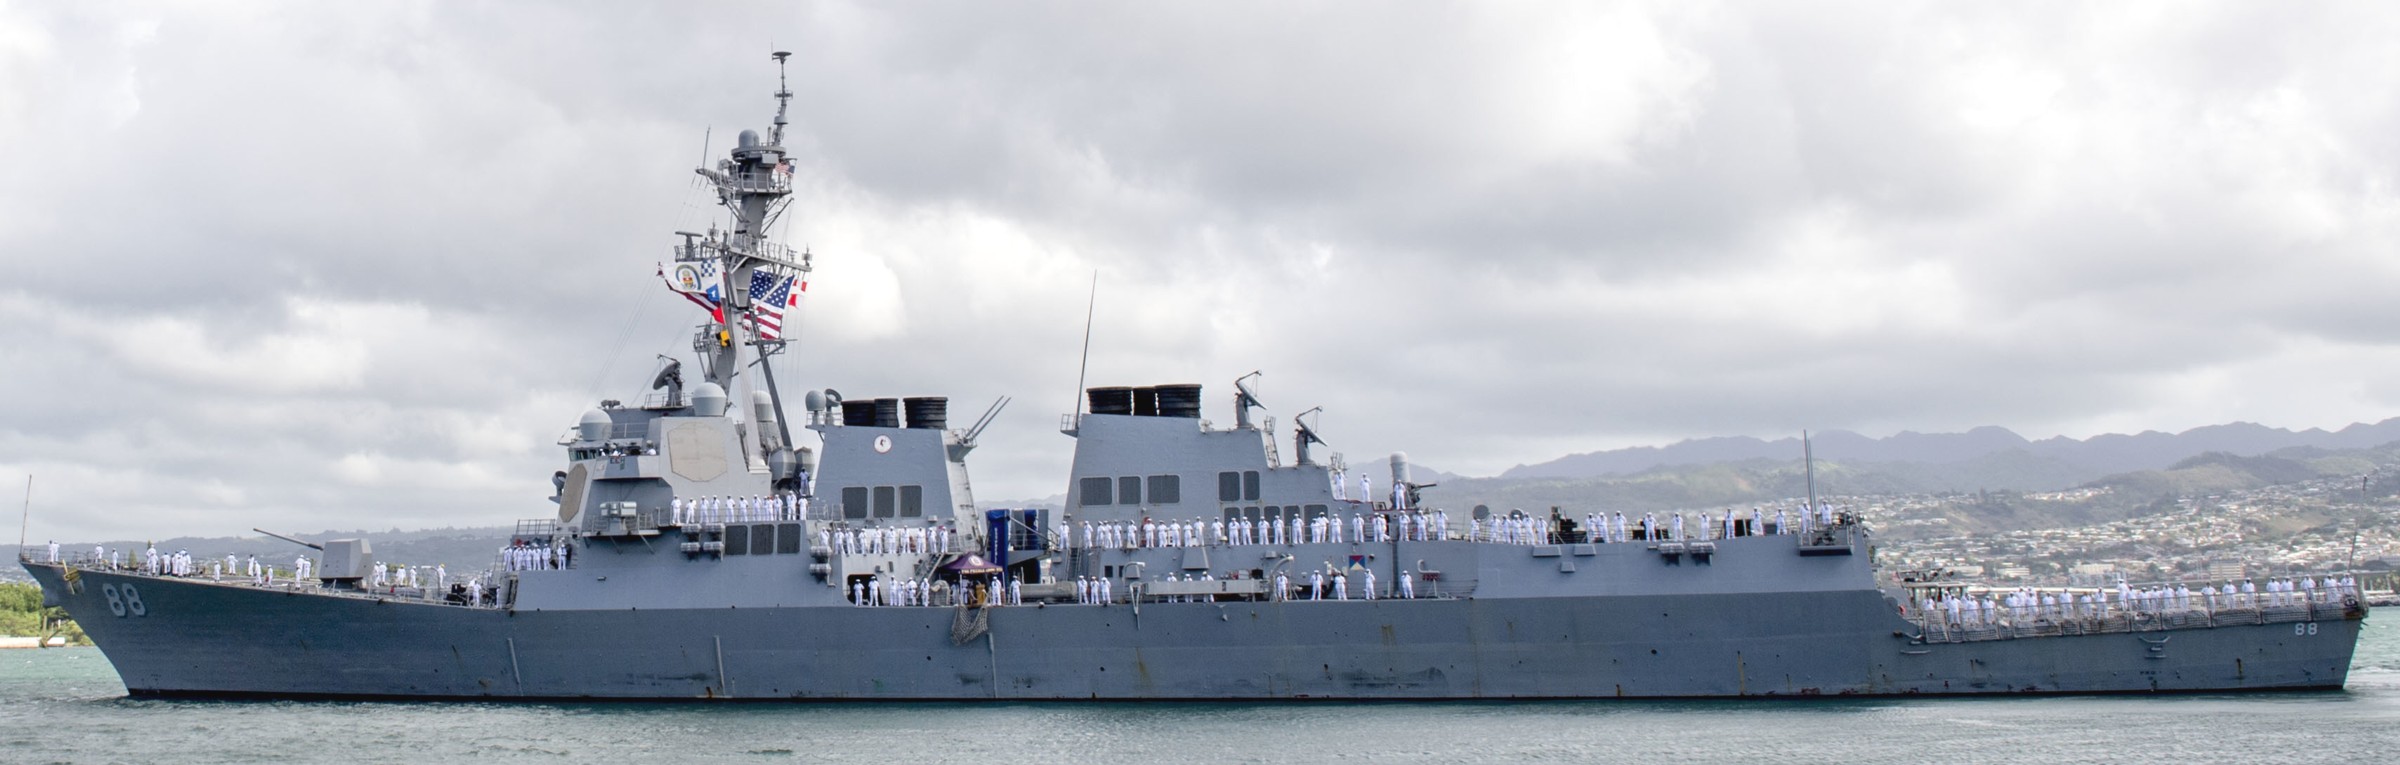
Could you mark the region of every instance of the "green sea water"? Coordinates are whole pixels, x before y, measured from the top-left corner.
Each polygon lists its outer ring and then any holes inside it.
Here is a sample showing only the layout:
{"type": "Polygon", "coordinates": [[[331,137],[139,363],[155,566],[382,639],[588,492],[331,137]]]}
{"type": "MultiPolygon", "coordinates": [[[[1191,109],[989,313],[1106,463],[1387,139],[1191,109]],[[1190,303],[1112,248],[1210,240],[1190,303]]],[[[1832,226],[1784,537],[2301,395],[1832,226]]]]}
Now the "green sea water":
{"type": "Polygon", "coordinates": [[[104,656],[94,649],[0,650],[0,763],[828,762],[849,763],[1488,763],[1509,762],[1750,763],[2400,763],[2400,626],[2368,624],[2346,690],[2337,692],[2139,697],[1632,702],[1210,704],[1206,703],[678,704],[425,703],[170,701],[128,699],[104,656]]]}

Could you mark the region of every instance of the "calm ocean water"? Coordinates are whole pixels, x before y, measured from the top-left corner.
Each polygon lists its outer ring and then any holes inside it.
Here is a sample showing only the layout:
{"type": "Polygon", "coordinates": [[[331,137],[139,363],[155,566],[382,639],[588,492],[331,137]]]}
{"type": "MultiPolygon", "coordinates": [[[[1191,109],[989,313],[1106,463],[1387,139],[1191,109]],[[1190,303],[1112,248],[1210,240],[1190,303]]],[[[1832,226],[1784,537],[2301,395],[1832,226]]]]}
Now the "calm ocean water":
{"type": "Polygon", "coordinates": [[[2400,626],[2370,624],[2344,692],[2228,696],[1858,700],[1343,704],[755,704],[713,705],[129,701],[104,657],[93,649],[0,651],[0,763],[506,762],[976,762],[1247,763],[1251,762],[2032,763],[2360,763],[2400,761],[2400,626]]]}

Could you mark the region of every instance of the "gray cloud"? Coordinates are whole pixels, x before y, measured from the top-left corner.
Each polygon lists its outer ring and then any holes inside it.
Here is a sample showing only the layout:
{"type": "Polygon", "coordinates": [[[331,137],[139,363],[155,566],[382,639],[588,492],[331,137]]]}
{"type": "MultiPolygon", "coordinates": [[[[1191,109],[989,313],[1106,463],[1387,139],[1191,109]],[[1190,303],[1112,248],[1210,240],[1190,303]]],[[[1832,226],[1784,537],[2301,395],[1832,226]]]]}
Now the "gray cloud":
{"type": "Polygon", "coordinates": [[[1576,451],[1713,435],[2011,427],[2034,437],[2252,420],[2298,428],[2386,418],[2400,402],[2400,329],[2386,298],[2400,286],[2396,29],[2400,14],[2380,6],[1718,6],[1703,4],[1133,6],[765,4],[684,12],[640,4],[61,6],[16,8],[0,25],[0,240],[0,475],[39,475],[37,533],[75,537],[488,523],[544,514],[553,437],[595,398],[633,396],[655,354],[682,352],[693,311],[649,282],[673,236],[720,219],[688,168],[769,116],[769,44],[794,50],[792,145],[803,172],[785,237],[820,254],[798,355],[780,367],[785,380],[862,395],[949,394],[962,411],[1015,395],[974,461],[987,500],[1061,493],[1071,441],[1053,432],[1074,388],[1086,285],[1101,273],[1094,383],[1205,382],[1219,420],[1229,379],[1258,368],[1279,413],[1325,404],[1325,434],[1361,463],[1396,448],[1452,472],[1487,473],[1576,451]]]}

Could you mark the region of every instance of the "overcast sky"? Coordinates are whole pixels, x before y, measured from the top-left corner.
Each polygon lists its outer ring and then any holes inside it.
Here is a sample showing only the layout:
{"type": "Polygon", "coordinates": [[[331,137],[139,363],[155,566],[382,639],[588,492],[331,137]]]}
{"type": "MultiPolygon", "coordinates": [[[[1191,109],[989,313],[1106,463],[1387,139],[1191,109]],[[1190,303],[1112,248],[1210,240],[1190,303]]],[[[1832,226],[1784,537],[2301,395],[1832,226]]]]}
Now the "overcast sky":
{"type": "Polygon", "coordinates": [[[557,436],[597,399],[637,397],[658,354],[683,352],[697,313],[651,275],[675,236],[723,218],[689,170],[773,114],[771,49],[790,49],[798,188],[784,237],[819,256],[786,384],[868,396],[950,395],[956,422],[1014,395],[971,462],[980,500],[1063,493],[1086,290],[1099,273],[1090,384],[1205,383],[1209,418],[1229,422],[1229,381],[1256,368],[1278,420],[1322,404],[1324,437],[1358,465],[1404,449],[1423,465],[1477,476],[1574,452],[1724,435],[1786,436],[1804,428],[1934,432],[1997,424],[2034,438],[2250,422],[2327,428],[2400,415],[2400,3],[1609,3],[765,4],[686,12],[651,3],[0,3],[0,480],[35,475],[34,540],[491,524],[546,515],[557,436]]]}

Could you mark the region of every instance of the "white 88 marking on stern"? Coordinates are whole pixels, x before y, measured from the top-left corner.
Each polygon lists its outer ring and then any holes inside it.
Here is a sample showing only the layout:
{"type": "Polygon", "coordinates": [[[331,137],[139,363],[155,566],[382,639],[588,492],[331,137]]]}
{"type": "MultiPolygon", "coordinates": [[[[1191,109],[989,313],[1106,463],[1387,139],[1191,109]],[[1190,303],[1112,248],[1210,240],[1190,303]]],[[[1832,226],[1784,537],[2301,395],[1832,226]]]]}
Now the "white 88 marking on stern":
{"type": "Polygon", "coordinates": [[[103,584],[100,589],[112,614],[118,617],[139,617],[146,616],[147,610],[139,592],[132,583],[120,584],[103,584]]]}
{"type": "Polygon", "coordinates": [[[2318,625],[2314,622],[2306,622],[2294,624],[2294,634],[2297,636],[2312,636],[2318,634],[2318,625]]]}

